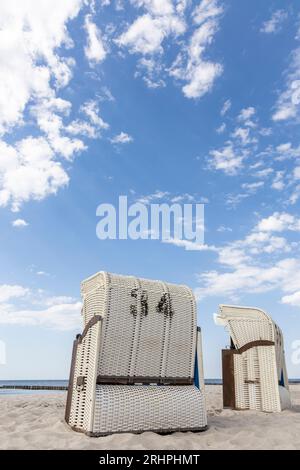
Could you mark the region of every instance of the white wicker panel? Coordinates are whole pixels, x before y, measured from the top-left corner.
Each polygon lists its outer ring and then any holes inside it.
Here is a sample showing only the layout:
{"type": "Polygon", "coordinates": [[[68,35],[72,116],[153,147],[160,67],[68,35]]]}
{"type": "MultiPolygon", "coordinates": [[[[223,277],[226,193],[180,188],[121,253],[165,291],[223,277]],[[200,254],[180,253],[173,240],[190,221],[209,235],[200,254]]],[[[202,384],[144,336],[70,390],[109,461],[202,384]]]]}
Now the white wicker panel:
{"type": "Polygon", "coordinates": [[[91,408],[96,380],[95,372],[97,356],[96,354],[97,344],[97,332],[100,324],[99,322],[91,327],[81,343],[78,343],[73,384],[73,388],[72,401],[70,415],[70,425],[80,429],[88,430],[89,426],[89,421],[91,417],[91,408]],[[76,389],[77,379],[80,376],[85,377],[85,385],[83,390],[79,391],[76,389]]]}
{"type": "Polygon", "coordinates": [[[278,382],[277,373],[276,360],[275,347],[266,347],[262,346],[257,348],[258,352],[259,362],[259,366],[260,380],[262,392],[261,402],[262,410],[269,412],[277,412],[281,411],[278,382]]]}
{"type": "Polygon", "coordinates": [[[246,307],[231,305],[227,305],[221,304],[219,307],[220,312],[222,317],[230,318],[234,318],[244,320],[254,320],[271,321],[270,317],[263,311],[259,309],[250,307],[246,307]]]}
{"type": "Polygon", "coordinates": [[[180,287],[169,284],[164,284],[158,281],[152,281],[125,276],[108,275],[108,284],[105,288],[109,290],[107,306],[104,316],[98,375],[113,376],[184,377],[192,377],[195,357],[196,331],[196,311],[194,298],[192,292],[184,286],[180,287]],[[162,313],[157,311],[157,306],[163,295],[170,292],[174,315],[166,316],[162,313]],[[148,310],[146,316],[141,309],[141,296],[143,292],[147,297],[148,310]],[[136,313],[132,314],[132,305],[136,307],[136,313]],[[131,294],[136,291],[136,298],[131,294]]]}
{"type": "Polygon", "coordinates": [[[235,404],[236,408],[241,409],[249,409],[249,392],[248,388],[245,383],[245,378],[247,374],[247,359],[241,355],[235,354],[234,357],[234,367],[235,389],[235,398],[236,402],[235,404]]]}
{"type": "Polygon", "coordinates": [[[81,284],[81,292],[82,296],[83,296],[90,291],[98,287],[103,287],[106,283],[106,278],[105,273],[101,272],[99,272],[95,274],[84,280],[81,284]]]}
{"type": "Polygon", "coordinates": [[[69,423],[72,427],[76,425],[74,424],[78,422],[79,407],[80,409],[79,402],[79,397],[77,396],[76,389],[76,382],[77,378],[80,374],[80,369],[82,361],[82,349],[77,347],[76,360],[74,372],[73,382],[72,395],[72,399],[70,413],[69,423]]]}
{"type": "Polygon", "coordinates": [[[190,385],[176,386],[96,385],[97,376],[164,377],[193,377],[196,345],[196,304],[191,290],[185,286],[180,286],[126,276],[121,276],[100,272],[82,282],[81,288],[83,299],[83,313],[85,326],[95,315],[99,315],[104,319],[91,326],[77,349],[70,420],[70,425],[87,432],[104,433],[128,431],[141,432],[149,429],[160,431],[198,429],[206,426],[206,412],[203,392],[190,385]],[[84,390],[79,391],[75,388],[78,376],[84,376],[86,380],[84,390]],[[172,299],[164,303],[167,309],[158,306],[162,299],[172,299]],[[142,301],[147,296],[147,309],[142,301]]]}
{"type": "Polygon", "coordinates": [[[235,384],[236,404],[236,408],[241,409],[261,410],[261,389],[259,381],[259,366],[258,361],[257,348],[251,348],[243,353],[234,355],[235,384]]]}
{"type": "Polygon", "coordinates": [[[104,285],[102,285],[90,290],[89,292],[84,295],[83,309],[84,325],[85,325],[91,320],[93,316],[97,315],[104,316],[105,312],[106,289],[104,285]]]}
{"type": "Polygon", "coordinates": [[[247,409],[264,411],[268,412],[275,411],[280,411],[280,404],[278,386],[276,365],[275,348],[271,346],[259,346],[250,349],[241,354],[234,355],[235,386],[236,402],[236,407],[240,409],[247,409]]]}
{"type": "Polygon", "coordinates": [[[140,432],[153,430],[156,431],[189,430],[204,428],[207,424],[206,419],[206,415],[203,404],[203,394],[195,386],[144,386],[98,385],[96,393],[95,418],[93,432],[101,434],[120,432],[140,432]]]}
{"type": "Polygon", "coordinates": [[[235,344],[238,349],[250,342],[258,340],[265,340],[274,341],[274,335],[273,324],[267,321],[242,319],[236,319],[228,318],[228,325],[230,330],[230,334],[235,344]]]}
{"type": "Polygon", "coordinates": [[[101,322],[97,322],[94,326],[90,328],[88,332],[83,341],[86,349],[86,353],[85,374],[86,380],[85,391],[84,389],[86,404],[85,402],[84,423],[84,429],[89,431],[92,427],[93,415],[94,411],[93,410],[95,396],[97,373],[98,347],[97,349],[99,331],[101,328],[101,322]]]}
{"type": "Polygon", "coordinates": [[[161,371],[162,357],[165,338],[166,322],[170,322],[170,318],[165,318],[164,315],[156,312],[156,307],[164,292],[161,284],[150,284],[150,282],[141,281],[141,289],[146,290],[148,298],[148,316],[142,316],[139,311],[136,320],[139,324],[139,328],[137,340],[137,347],[135,355],[132,359],[133,363],[132,368],[133,375],[138,376],[142,376],[157,377],[161,375],[161,371]]]}
{"type": "Polygon", "coordinates": [[[174,291],[170,287],[170,295],[171,295],[174,314],[171,320],[171,325],[169,339],[168,359],[166,367],[166,376],[175,377],[193,377],[194,373],[197,327],[197,315],[195,301],[194,297],[191,292],[184,296],[174,295],[174,291]]]}
{"type": "Polygon", "coordinates": [[[99,375],[110,376],[128,376],[130,372],[130,367],[135,337],[135,332],[138,333],[137,324],[141,320],[139,315],[133,316],[130,311],[130,306],[133,302],[130,291],[136,287],[133,279],[131,282],[131,288],[125,288],[122,284],[109,288],[107,313],[103,321],[102,335],[98,373],[99,375]]]}
{"type": "Polygon", "coordinates": [[[85,366],[84,368],[85,355],[84,344],[79,344],[77,348],[76,362],[74,375],[73,388],[72,400],[70,416],[70,425],[83,430],[85,408],[86,404],[86,391],[78,392],[76,388],[77,377],[84,375],[85,366]]]}
{"type": "Polygon", "coordinates": [[[266,411],[280,411],[279,385],[278,383],[281,378],[281,372],[283,372],[285,386],[288,391],[288,381],[285,362],[283,338],[281,330],[270,317],[263,311],[259,309],[224,305],[220,305],[220,318],[225,320],[229,329],[230,335],[237,349],[249,343],[259,340],[266,340],[274,342],[276,346],[259,346],[249,349],[240,355],[234,354],[235,381],[236,407],[244,409],[254,409],[266,411]]]}

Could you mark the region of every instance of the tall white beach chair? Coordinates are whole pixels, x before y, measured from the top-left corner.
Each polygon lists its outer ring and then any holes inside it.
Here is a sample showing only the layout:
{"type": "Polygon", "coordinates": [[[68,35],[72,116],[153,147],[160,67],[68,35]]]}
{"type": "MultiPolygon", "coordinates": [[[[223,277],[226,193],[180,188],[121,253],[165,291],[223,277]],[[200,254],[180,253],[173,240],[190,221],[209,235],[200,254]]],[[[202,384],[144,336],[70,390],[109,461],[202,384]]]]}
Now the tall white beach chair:
{"type": "Polygon", "coordinates": [[[83,300],[82,310],[84,326],[83,333],[77,336],[74,342],[65,419],[74,430],[83,432],[91,436],[99,436],[111,433],[153,431],[160,432],[183,431],[191,430],[200,431],[206,429],[207,423],[205,404],[202,359],[201,332],[197,325],[196,303],[192,291],[187,287],[131,277],[100,272],[82,282],[81,289],[83,300]]]}
{"type": "Polygon", "coordinates": [[[222,350],[223,401],[224,407],[236,409],[244,409],[259,410],[269,412],[278,412],[285,408],[290,407],[290,398],[284,351],[283,336],[280,329],[266,312],[257,308],[226,305],[220,305],[218,314],[215,322],[226,327],[230,334],[231,348],[222,350]]]}

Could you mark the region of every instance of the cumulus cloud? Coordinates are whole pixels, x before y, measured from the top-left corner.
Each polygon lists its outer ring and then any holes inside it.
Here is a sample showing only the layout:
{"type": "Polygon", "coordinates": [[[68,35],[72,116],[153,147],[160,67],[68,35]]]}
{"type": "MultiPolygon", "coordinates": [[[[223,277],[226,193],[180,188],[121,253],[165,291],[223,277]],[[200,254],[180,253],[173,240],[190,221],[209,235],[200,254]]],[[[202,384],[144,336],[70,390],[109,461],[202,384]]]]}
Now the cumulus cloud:
{"type": "Polygon", "coordinates": [[[285,257],[286,252],[291,254],[296,242],[289,243],[285,237],[271,234],[275,231],[291,230],[291,222],[295,230],[295,216],[288,214],[273,214],[274,218],[282,222],[275,223],[271,216],[260,221],[244,239],[234,241],[220,247],[212,247],[217,255],[217,268],[203,273],[198,276],[200,286],[196,289],[196,293],[199,298],[215,295],[226,296],[230,299],[237,299],[240,294],[261,293],[276,290],[284,294],[281,301],[292,304],[297,301],[297,293],[300,289],[300,259],[289,256],[285,257]]]}
{"type": "Polygon", "coordinates": [[[110,139],[113,144],[124,144],[132,142],[133,140],[132,136],[122,131],[122,132],[115,136],[111,139],[110,139]]]}
{"type": "Polygon", "coordinates": [[[80,318],[81,302],[67,296],[48,296],[43,292],[36,292],[18,285],[0,285],[0,324],[5,325],[38,326],[59,330],[71,330],[80,328],[80,318]]]}
{"type": "Polygon", "coordinates": [[[45,138],[41,137],[36,138],[28,137],[16,143],[14,147],[0,141],[0,206],[4,206],[11,204],[13,210],[18,211],[22,203],[31,199],[40,200],[50,194],[55,194],[59,188],[67,185],[69,178],[62,166],[60,162],[56,161],[54,152],[45,138]]]}
{"type": "Polygon", "coordinates": [[[226,124],[224,123],[223,123],[217,128],[216,129],[216,133],[219,134],[223,134],[225,132],[226,128],[226,124]]]}
{"type": "Polygon", "coordinates": [[[283,10],[278,10],[274,11],[270,19],[264,22],[260,30],[263,33],[267,33],[267,34],[279,32],[282,26],[282,25],[287,18],[287,12],[283,10]]]}
{"type": "MultiPolygon", "coordinates": [[[[60,90],[68,85],[72,77],[75,60],[69,55],[73,44],[67,29],[68,22],[77,16],[83,4],[83,0],[67,0],[63,3],[58,0],[45,0],[39,3],[32,0],[21,2],[4,0],[0,6],[0,51],[2,59],[0,66],[0,134],[2,138],[0,142],[0,207],[10,205],[13,211],[17,211],[23,203],[32,199],[39,200],[57,191],[68,184],[69,177],[64,166],[64,160],[71,161],[79,153],[86,149],[86,144],[75,136],[80,133],[92,137],[98,136],[94,128],[107,128],[106,124],[97,114],[95,106],[89,104],[85,110],[87,117],[87,122],[76,120],[66,125],[72,106],[70,102],[58,96],[60,90]],[[5,139],[5,134],[18,126],[24,126],[23,137],[12,144],[5,139]],[[25,125],[30,123],[36,126],[33,136],[25,125]]],[[[92,34],[98,34],[88,16],[85,25],[88,31],[91,60],[98,60],[92,34]]]]}
{"type": "Polygon", "coordinates": [[[109,129],[109,124],[103,120],[103,119],[100,115],[100,111],[98,103],[96,100],[90,100],[81,105],[79,112],[87,119],[77,119],[70,122],[68,126],[65,127],[65,131],[70,134],[75,135],[80,135],[85,136],[89,138],[96,138],[101,136],[101,131],[109,129]]]}
{"type": "Polygon", "coordinates": [[[12,222],[12,226],[15,227],[19,228],[20,227],[24,227],[28,226],[28,223],[23,219],[17,219],[12,222]]]}
{"type": "Polygon", "coordinates": [[[127,47],[131,53],[150,54],[163,52],[162,42],[170,35],[174,35],[175,37],[184,33],[186,26],[181,16],[177,14],[171,1],[167,0],[163,2],[152,0],[130,0],[136,7],[144,7],[147,12],[136,19],[125,32],[120,35],[116,42],[121,46],[127,47]]]}
{"type": "Polygon", "coordinates": [[[223,105],[220,112],[221,116],[223,116],[230,110],[232,103],[231,105],[231,101],[232,100],[228,99],[223,103],[223,105]]]}
{"type": "Polygon", "coordinates": [[[65,45],[70,47],[72,43],[66,28],[66,23],[77,15],[82,4],[81,0],[67,0],[63,3],[58,0],[45,0],[41,3],[30,0],[20,2],[16,0],[3,0],[0,5],[0,51],[2,59],[0,70],[0,128],[3,132],[18,123],[22,123],[23,113],[27,104],[32,97],[39,98],[44,97],[49,98],[53,93],[50,82],[54,79],[57,87],[65,86],[69,81],[72,75],[72,68],[75,62],[72,58],[59,56],[56,51],[60,46],[65,45]]]}
{"type": "Polygon", "coordinates": [[[300,231],[300,219],[291,214],[283,212],[282,213],[278,212],[275,212],[270,216],[261,220],[257,226],[257,229],[264,232],[281,232],[289,230],[290,231],[300,231]]]}
{"type": "Polygon", "coordinates": [[[106,49],[105,49],[100,30],[92,20],[91,15],[86,15],[85,20],[85,29],[87,36],[87,44],[84,49],[85,54],[91,65],[102,62],[106,56],[106,49]]]}
{"type": "Polygon", "coordinates": [[[300,101],[300,48],[296,48],[291,54],[290,66],[286,74],[285,84],[285,88],[283,92],[279,95],[272,118],[275,121],[282,121],[299,117],[300,101]]]}
{"type": "Polygon", "coordinates": [[[214,149],[209,152],[209,164],[210,168],[217,170],[221,170],[228,175],[232,175],[236,174],[238,170],[242,167],[245,154],[243,152],[239,152],[234,149],[232,142],[228,142],[225,146],[219,149],[214,149]]]}
{"type": "Polygon", "coordinates": [[[138,70],[136,76],[141,76],[149,87],[154,88],[165,86],[164,72],[166,71],[177,80],[185,83],[182,89],[185,96],[189,98],[198,98],[210,91],[215,80],[222,72],[222,65],[203,59],[208,47],[211,43],[218,28],[218,24],[223,8],[218,0],[204,0],[191,12],[191,19],[186,18],[188,1],[180,0],[175,3],[169,0],[163,2],[156,0],[130,0],[133,5],[144,10],[117,39],[116,43],[123,48],[127,48],[131,54],[138,54],[142,56],[138,63],[138,70]],[[179,52],[171,67],[164,66],[162,60],[165,50],[165,42],[167,38],[172,40],[172,44],[179,48],[179,52]],[[189,39],[178,40],[187,30],[188,22],[192,23],[192,30],[189,39]]]}
{"type": "Polygon", "coordinates": [[[22,287],[24,286],[17,285],[13,285],[4,284],[0,285],[0,302],[3,303],[15,298],[25,297],[29,292],[29,289],[22,287]]]}
{"type": "Polygon", "coordinates": [[[216,78],[221,75],[223,68],[221,64],[206,60],[204,54],[207,48],[212,42],[219,26],[219,20],[220,14],[224,11],[217,0],[207,1],[209,0],[202,0],[199,6],[194,10],[193,15],[194,22],[197,27],[190,38],[189,43],[177,57],[170,70],[170,74],[177,79],[187,82],[182,88],[184,95],[188,98],[199,98],[211,90],[216,78]]]}
{"type": "Polygon", "coordinates": [[[287,295],[283,296],[281,300],[283,304],[287,304],[293,306],[300,307],[300,291],[298,291],[290,295],[287,295]]]}

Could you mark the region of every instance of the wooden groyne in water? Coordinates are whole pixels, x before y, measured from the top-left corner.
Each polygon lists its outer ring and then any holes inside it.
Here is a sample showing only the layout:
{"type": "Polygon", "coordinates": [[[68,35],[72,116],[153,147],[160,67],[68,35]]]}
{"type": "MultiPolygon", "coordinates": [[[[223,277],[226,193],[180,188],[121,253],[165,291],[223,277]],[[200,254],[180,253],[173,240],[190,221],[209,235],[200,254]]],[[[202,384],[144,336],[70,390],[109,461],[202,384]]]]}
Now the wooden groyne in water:
{"type": "Polygon", "coordinates": [[[24,390],[54,390],[67,391],[68,389],[68,387],[64,386],[50,386],[44,385],[46,386],[40,385],[2,385],[1,384],[0,389],[5,389],[24,390]]]}

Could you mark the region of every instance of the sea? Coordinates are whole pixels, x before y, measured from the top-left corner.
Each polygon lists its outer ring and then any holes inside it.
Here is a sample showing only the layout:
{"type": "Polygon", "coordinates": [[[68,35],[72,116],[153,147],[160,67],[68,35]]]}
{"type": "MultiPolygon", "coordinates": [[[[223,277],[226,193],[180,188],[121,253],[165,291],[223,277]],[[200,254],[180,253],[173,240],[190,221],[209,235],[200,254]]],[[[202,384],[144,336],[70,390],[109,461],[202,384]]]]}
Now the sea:
{"type": "MultiPolygon", "coordinates": [[[[42,390],[10,389],[2,388],[8,386],[36,386],[51,387],[55,386],[68,387],[68,380],[0,380],[0,397],[4,395],[25,395],[40,394],[65,393],[64,391],[56,390],[42,390]]],[[[221,385],[223,380],[219,379],[206,379],[205,382],[206,385],[221,385]]],[[[300,379],[290,379],[289,383],[300,383],[300,379]]]]}

